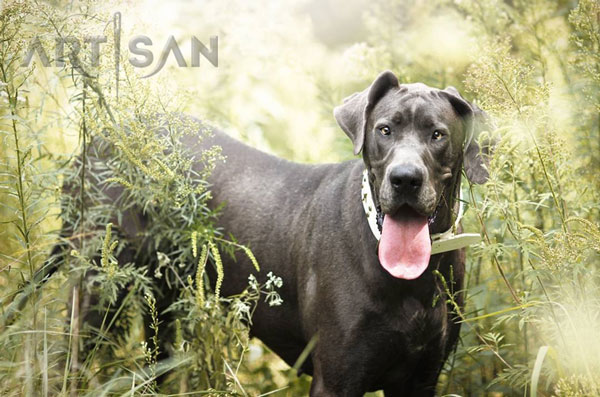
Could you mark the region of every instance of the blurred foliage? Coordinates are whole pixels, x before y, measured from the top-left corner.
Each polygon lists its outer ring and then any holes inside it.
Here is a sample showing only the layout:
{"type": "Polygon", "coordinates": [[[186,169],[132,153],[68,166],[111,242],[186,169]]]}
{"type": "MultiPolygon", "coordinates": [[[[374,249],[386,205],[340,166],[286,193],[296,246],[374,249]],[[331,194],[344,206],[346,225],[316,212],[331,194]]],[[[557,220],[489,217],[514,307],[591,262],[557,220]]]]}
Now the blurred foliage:
{"type": "MultiPolygon", "coordinates": [[[[352,159],[351,145],[332,119],[332,109],[347,95],[365,88],[380,71],[391,68],[403,82],[421,82],[441,88],[452,85],[492,116],[495,128],[482,134],[497,142],[486,186],[463,186],[470,206],[464,225],[468,231],[480,230],[485,240],[467,253],[466,307],[456,315],[463,325],[460,343],[447,362],[438,385],[439,395],[498,395],[585,396],[600,396],[600,272],[600,178],[600,5],[597,1],[533,0],[360,0],[204,1],[199,6],[183,0],[165,2],[150,0],[124,3],[4,1],[0,22],[0,162],[0,278],[2,315],[6,317],[57,241],[67,247],[66,266],[29,300],[18,319],[0,329],[0,395],[22,395],[124,393],[184,393],[212,389],[214,394],[256,395],[282,389],[272,395],[306,396],[311,378],[299,377],[260,342],[248,340],[248,317],[261,295],[277,303],[275,276],[261,286],[253,278],[241,296],[221,297],[205,281],[204,265],[218,266],[219,251],[246,250],[211,226],[215,215],[204,206],[209,193],[204,174],[191,172],[191,158],[176,138],[189,133],[206,134],[202,126],[183,122],[173,114],[181,112],[200,117],[259,148],[303,163],[352,159]],[[202,58],[200,68],[179,68],[172,58],[156,77],[139,79],[149,71],[132,69],[122,53],[119,90],[116,96],[112,18],[114,11],[122,12],[122,41],[137,34],[151,34],[155,59],[169,35],[175,35],[187,60],[191,35],[206,43],[211,35],[219,36],[219,66],[215,68],[202,58]],[[96,69],[67,62],[65,67],[43,68],[37,54],[29,68],[18,65],[35,35],[50,50],[57,35],[78,37],[107,34],[96,69]],[[152,220],[138,242],[107,226],[133,206],[145,207],[152,220]],[[74,304],[83,288],[101,297],[95,308],[106,319],[96,327],[80,328],[74,304]],[[119,206],[105,206],[105,192],[94,185],[120,190],[119,206]],[[180,290],[169,308],[160,304],[163,285],[180,290]],[[144,245],[146,257],[122,261],[129,246],[144,245]],[[176,335],[174,344],[161,347],[157,331],[176,335]],[[59,236],[61,199],[63,215],[72,234],[59,236]],[[107,162],[93,161],[107,147],[115,152],[107,162]],[[79,193],[70,198],[60,194],[63,184],[79,193]],[[160,386],[156,380],[166,369],[173,369],[160,386]],[[143,331],[141,312],[154,326],[143,331]],[[156,134],[158,127],[166,125],[171,134],[156,134]]],[[[201,158],[207,172],[221,160],[217,147],[201,158]]]]}

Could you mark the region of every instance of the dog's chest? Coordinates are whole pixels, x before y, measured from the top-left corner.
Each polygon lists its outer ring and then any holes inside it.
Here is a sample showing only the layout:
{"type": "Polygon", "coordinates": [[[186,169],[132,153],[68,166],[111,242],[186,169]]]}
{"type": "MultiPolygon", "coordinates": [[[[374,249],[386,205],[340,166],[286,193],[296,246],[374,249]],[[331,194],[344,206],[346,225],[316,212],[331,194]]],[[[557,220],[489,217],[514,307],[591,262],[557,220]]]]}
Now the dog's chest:
{"type": "Polygon", "coordinates": [[[365,322],[364,326],[370,328],[366,333],[374,336],[371,340],[373,350],[378,352],[372,363],[365,364],[374,370],[377,385],[392,383],[400,378],[410,377],[416,368],[435,367],[442,360],[448,339],[450,322],[447,307],[442,299],[422,300],[412,297],[406,297],[400,301],[396,301],[396,307],[385,307],[386,312],[376,314],[380,321],[369,323],[365,322]]]}
{"type": "Polygon", "coordinates": [[[434,298],[424,300],[413,297],[407,297],[398,303],[395,309],[391,308],[388,312],[388,323],[387,330],[395,351],[407,354],[417,353],[426,349],[432,345],[439,345],[446,338],[448,323],[448,315],[446,306],[434,298]]]}

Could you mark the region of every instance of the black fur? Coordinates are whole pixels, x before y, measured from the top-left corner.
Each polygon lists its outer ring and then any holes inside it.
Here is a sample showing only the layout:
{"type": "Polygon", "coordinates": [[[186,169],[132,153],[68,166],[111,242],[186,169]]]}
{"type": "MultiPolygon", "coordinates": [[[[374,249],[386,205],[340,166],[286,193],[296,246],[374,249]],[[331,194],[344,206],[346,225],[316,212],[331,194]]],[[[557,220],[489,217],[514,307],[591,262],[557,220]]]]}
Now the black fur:
{"type": "MultiPolygon", "coordinates": [[[[310,340],[318,334],[317,344],[301,369],[312,376],[311,396],[361,396],[368,391],[384,389],[387,396],[433,396],[441,367],[457,340],[460,328],[446,302],[445,292],[433,271],[438,269],[455,292],[463,289],[464,253],[459,251],[433,255],[424,274],[412,281],[393,278],[380,264],[377,255],[377,243],[368,226],[360,196],[362,173],[365,167],[369,170],[375,200],[385,215],[393,215],[406,204],[423,215],[435,216],[430,225],[430,233],[446,231],[452,223],[463,162],[467,176],[479,184],[488,177],[480,151],[473,138],[468,147],[462,147],[477,128],[476,120],[481,111],[464,100],[455,89],[437,90],[421,84],[401,85],[391,72],[384,72],[364,91],[349,98],[333,112],[342,129],[352,139],[355,153],[362,152],[362,159],[336,164],[307,165],[294,163],[256,150],[215,130],[212,138],[201,141],[187,136],[185,143],[194,154],[215,144],[222,147],[227,162],[218,165],[211,177],[212,208],[226,203],[217,223],[240,242],[250,247],[261,265],[260,282],[270,270],[285,281],[280,291],[284,302],[280,307],[270,307],[261,301],[253,317],[251,332],[292,366],[310,340]],[[397,189],[389,181],[390,169],[408,165],[424,175],[419,190],[408,192],[397,189]],[[432,142],[432,129],[444,129],[444,140],[432,142]],[[379,130],[382,123],[389,127],[391,133],[384,137],[379,130]]],[[[234,260],[225,254],[223,294],[235,294],[244,289],[254,268],[246,256],[240,255],[234,260]]],[[[140,224],[148,221],[139,213],[129,211],[117,227],[125,236],[135,237],[140,224]]],[[[455,297],[461,304],[462,296],[459,292],[455,297]]]]}
{"type": "MultiPolygon", "coordinates": [[[[284,303],[279,308],[260,304],[253,318],[252,332],[292,366],[313,335],[318,334],[318,342],[302,370],[314,376],[310,396],[360,396],[369,391],[381,389],[391,396],[432,396],[443,363],[456,342],[459,331],[444,297],[445,293],[432,271],[438,269],[457,292],[461,290],[464,271],[464,253],[457,251],[432,256],[428,269],[420,278],[410,281],[393,278],[380,266],[377,255],[377,243],[368,226],[360,196],[362,171],[367,165],[374,180],[375,196],[386,213],[392,213],[406,204],[429,216],[439,202],[443,203],[430,228],[432,233],[447,230],[453,221],[452,212],[460,179],[464,152],[468,157],[467,174],[485,175],[475,181],[482,182],[487,175],[475,140],[463,151],[464,138],[473,133],[474,108],[451,89],[440,91],[420,84],[400,86],[392,72],[383,72],[368,89],[353,96],[335,111],[336,119],[352,140],[356,153],[363,151],[363,159],[336,164],[307,165],[294,163],[260,152],[217,131],[204,145],[220,144],[228,161],[216,169],[211,178],[214,206],[226,202],[218,224],[253,250],[262,268],[262,278],[270,271],[284,279],[281,293],[284,303]],[[430,188],[431,198],[425,194],[408,195],[391,191],[386,180],[386,168],[404,160],[393,154],[405,154],[427,170],[425,184],[430,188]],[[433,147],[430,142],[432,122],[447,132],[447,143],[433,147]],[[376,123],[385,118],[393,130],[389,137],[383,137],[374,129],[376,123]]],[[[236,261],[226,260],[223,293],[235,294],[245,287],[253,265],[241,254],[236,261]]]]}

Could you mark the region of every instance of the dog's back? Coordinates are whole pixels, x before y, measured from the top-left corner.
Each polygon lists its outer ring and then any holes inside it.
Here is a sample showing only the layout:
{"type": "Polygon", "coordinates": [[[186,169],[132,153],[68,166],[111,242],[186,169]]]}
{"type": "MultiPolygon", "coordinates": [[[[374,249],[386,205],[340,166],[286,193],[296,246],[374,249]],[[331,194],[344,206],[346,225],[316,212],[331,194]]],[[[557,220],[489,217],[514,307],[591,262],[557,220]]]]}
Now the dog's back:
{"type": "MultiPolygon", "coordinates": [[[[271,308],[265,302],[260,302],[254,316],[251,332],[276,352],[292,366],[316,330],[306,316],[312,311],[320,309],[306,307],[316,303],[310,295],[314,285],[313,267],[325,267],[334,265],[334,257],[339,258],[343,251],[347,255],[353,252],[343,235],[353,231],[352,220],[361,213],[348,214],[347,208],[359,208],[343,202],[341,198],[351,193],[360,204],[359,194],[355,195],[363,165],[357,160],[343,163],[314,165],[294,163],[257,150],[230,137],[215,129],[211,137],[202,141],[195,153],[215,145],[221,146],[225,161],[217,165],[210,178],[213,209],[224,204],[216,223],[227,234],[231,233],[236,240],[250,248],[260,264],[261,270],[258,274],[246,255],[237,255],[235,261],[229,256],[224,257],[225,277],[222,290],[225,295],[238,293],[248,285],[248,274],[255,273],[260,282],[265,280],[269,271],[285,280],[280,292],[284,304],[271,308]]],[[[308,359],[303,369],[310,374],[312,363],[308,359]]],[[[190,145],[198,144],[191,140],[190,145]]]]}

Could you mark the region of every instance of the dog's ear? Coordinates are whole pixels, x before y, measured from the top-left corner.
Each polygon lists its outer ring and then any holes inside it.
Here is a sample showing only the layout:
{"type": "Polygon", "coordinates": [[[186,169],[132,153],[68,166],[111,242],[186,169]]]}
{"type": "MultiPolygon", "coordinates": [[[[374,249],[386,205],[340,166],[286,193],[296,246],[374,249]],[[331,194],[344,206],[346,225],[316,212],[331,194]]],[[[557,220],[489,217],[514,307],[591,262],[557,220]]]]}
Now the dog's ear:
{"type": "Polygon", "coordinates": [[[492,125],[490,117],[476,105],[471,103],[464,99],[454,87],[449,87],[441,92],[450,102],[457,113],[463,120],[465,128],[465,139],[463,149],[464,168],[467,176],[470,181],[477,184],[481,184],[486,182],[489,176],[487,168],[493,147],[491,141],[487,137],[485,142],[477,142],[479,136],[482,131],[490,131],[492,125]]]}
{"type": "Polygon", "coordinates": [[[334,109],[334,117],[342,129],[349,137],[353,143],[355,155],[359,154],[363,147],[368,117],[374,106],[390,89],[399,87],[399,83],[397,77],[390,71],[385,71],[378,76],[370,86],[370,87],[363,91],[352,95],[344,99],[344,103],[334,109]]]}

